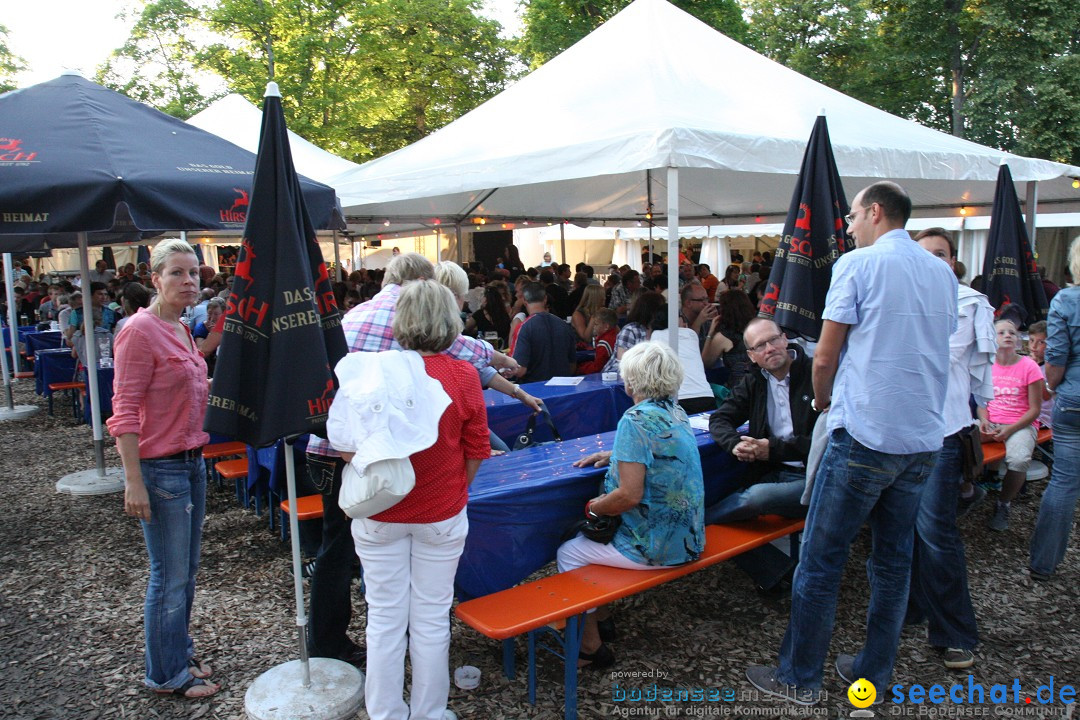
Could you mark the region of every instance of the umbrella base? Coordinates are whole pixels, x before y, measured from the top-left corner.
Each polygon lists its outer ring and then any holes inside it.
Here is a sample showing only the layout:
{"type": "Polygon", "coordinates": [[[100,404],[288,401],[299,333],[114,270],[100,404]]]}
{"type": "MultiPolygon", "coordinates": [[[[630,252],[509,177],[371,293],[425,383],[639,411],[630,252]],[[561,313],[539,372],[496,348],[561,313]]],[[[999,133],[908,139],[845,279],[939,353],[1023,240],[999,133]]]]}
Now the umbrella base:
{"type": "Polygon", "coordinates": [[[0,407],[0,422],[5,421],[24,419],[34,415],[41,409],[35,405],[16,405],[13,407],[0,407]]]}
{"type": "Polygon", "coordinates": [[[311,684],[307,689],[302,686],[303,672],[301,660],[293,660],[274,667],[260,675],[247,690],[245,697],[246,716],[251,720],[346,720],[355,716],[363,708],[364,694],[364,675],[351,665],[341,661],[319,657],[309,659],[311,684]]]}
{"type": "Polygon", "coordinates": [[[96,495],[113,493],[123,491],[125,483],[122,468],[107,468],[102,476],[96,468],[69,474],[63,477],[55,484],[58,493],[68,493],[72,495],[96,495]]]}

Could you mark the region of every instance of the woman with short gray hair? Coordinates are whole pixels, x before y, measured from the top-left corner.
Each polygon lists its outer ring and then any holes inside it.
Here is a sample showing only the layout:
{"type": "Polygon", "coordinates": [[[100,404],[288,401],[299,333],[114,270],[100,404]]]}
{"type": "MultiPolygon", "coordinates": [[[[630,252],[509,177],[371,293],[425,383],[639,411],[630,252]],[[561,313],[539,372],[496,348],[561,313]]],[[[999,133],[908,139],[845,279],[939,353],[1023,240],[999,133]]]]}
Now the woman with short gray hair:
{"type": "MultiPolygon", "coordinates": [[[[432,279],[415,279],[402,286],[393,321],[394,338],[405,351],[415,351],[422,357],[425,373],[439,382],[451,402],[438,419],[438,438],[433,446],[408,456],[415,476],[415,487],[399,503],[369,518],[353,520],[351,528],[356,550],[364,568],[367,608],[367,653],[366,708],[371,718],[438,718],[456,720],[456,715],[446,708],[449,692],[450,611],[456,570],[468,530],[466,507],[468,489],[483,459],[490,456],[485,403],[475,367],[444,353],[458,337],[462,326],[452,291],[432,279]],[[408,706],[402,698],[406,647],[409,651],[412,683],[408,706]]],[[[433,404],[432,398],[417,398],[417,402],[433,404]]]]}
{"type": "MultiPolygon", "coordinates": [[[[600,495],[587,502],[585,516],[594,520],[604,516],[618,516],[622,521],[609,543],[601,543],[579,535],[563,544],[557,552],[560,573],[592,563],[636,570],[678,565],[696,560],[704,547],[704,495],[702,471],[697,444],[686,414],[675,400],[684,375],[678,357],[669,347],[655,342],[640,342],[624,354],[619,364],[626,391],[636,403],[619,419],[612,451],[595,453],[575,462],[575,466],[609,466],[600,495]]],[[[603,608],[586,616],[579,661],[602,669],[615,662],[614,653],[603,643],[610,621],[596,619],[607,610],[603,608]]]]}

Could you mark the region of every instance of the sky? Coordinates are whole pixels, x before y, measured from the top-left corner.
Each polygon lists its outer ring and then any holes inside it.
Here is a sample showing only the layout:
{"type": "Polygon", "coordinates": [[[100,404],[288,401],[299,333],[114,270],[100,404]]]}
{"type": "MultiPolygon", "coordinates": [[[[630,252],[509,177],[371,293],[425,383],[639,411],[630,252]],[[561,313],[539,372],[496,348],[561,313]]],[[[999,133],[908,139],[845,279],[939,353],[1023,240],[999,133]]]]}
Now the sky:
{"type": "MultiPolygon", "coordinates": [[[[96,69],[114,49],[123,45],[134,19],[120,20],[116,17],[127,6],[137,5],[133,0],[29,0],[22,2],[9,0],[0,16],[0,25],[7,27],[9,48],[27,62],[28,69],[17,76],[18,85],[26,86],[52,79],[69,69],[76,70],[91,79],[96,69]]],[[[485,0],[486,14],[514,32],[517,28],[517,0],[485,0]]]]}

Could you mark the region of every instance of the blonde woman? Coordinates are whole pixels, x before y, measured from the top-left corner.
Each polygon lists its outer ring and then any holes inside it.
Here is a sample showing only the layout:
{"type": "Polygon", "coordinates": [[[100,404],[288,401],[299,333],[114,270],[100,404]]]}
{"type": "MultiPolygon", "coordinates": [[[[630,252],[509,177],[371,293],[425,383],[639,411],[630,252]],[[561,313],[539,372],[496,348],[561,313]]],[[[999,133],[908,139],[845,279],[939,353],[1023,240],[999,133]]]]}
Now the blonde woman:
{"type": "Polygon", "coordinates": [[[591,320],[598,310],[606,306],[605,302],[606,296],[604,289],[598,285],[588,285],[584,289],[581,300],[572,314],[571,324],[579,340],[589,345],[593,344],[589,326],[591,320]]]}
{"type": "Polygon", "coordinates": [[[144,607],[146,685],[159,694],[198,698],[214,695],[221,687],[208,681],[211,667],[196,659],[188,625],[193,603],[206,501],[206,474],[201,452],[209,437],[202,429],[208,401],[207,367],[187,326],[179,318],[199,295],[199,263],[192,246],[181,240],[168,240],[158,244],[151,255],[152,281],[158,293],[153,303],[127,320],[115,343],[114,415],[108,420],[108,429],[115,438],[125,474],[124,512],[140,520],[150,562],[149,582],[144,607]]]}

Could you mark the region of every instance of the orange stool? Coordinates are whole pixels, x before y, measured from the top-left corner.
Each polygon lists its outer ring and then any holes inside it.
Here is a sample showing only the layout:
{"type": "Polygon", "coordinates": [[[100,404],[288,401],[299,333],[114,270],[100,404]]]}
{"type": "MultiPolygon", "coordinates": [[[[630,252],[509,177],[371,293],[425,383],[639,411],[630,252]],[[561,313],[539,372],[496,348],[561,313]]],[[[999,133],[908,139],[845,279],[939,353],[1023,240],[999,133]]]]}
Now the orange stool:
{"type": "MultiPolygon", "coordinates": [[[[297,497],[297,521],[319,519],[323,517],[322,495],[315,495],[297,497]]],[[[288,538],[288,524],[285,516],[291,512],[288,499],[281,501],[279,508],[280,516],[280,530],[282,542],[288,538]]]]}
{"type": "Polygon", "coordinates": [[[249,505],[247,494],[248,460],[245,452],[245,456],[240,458],[218,462],[214,464],[214,469],[218,476],[225,479],[231,479],[235,481],[237,500],[245,507],[249,505]]]}

